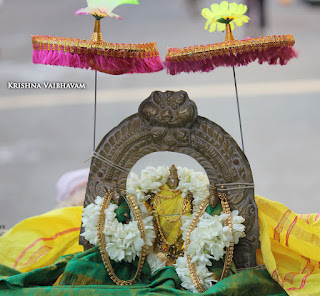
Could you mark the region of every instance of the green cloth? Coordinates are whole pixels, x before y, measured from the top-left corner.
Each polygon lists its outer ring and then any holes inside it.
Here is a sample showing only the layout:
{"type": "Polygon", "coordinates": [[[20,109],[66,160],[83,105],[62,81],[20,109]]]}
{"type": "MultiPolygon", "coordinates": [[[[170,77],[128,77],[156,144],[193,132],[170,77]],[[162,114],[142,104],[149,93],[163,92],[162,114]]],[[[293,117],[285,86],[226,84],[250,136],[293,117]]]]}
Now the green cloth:
{"type": "MultiPolygon", "coordinates": [[[[70,296],[105,295],[125,296],[136,295],[170,295],[185,296],[194,294],[180,287],[181,282],[173,267],[165,267],[155,272],[152,276],[149,265],[145,263],[141,275],[136,283],[131,286],[116,286],[110,278],[103,264],[101,256],[97,246],[85,252],[61,257],[55,264],[24,273],[0,264],[0,296],[5,295],[47,295],[51,296],[66,295],[70,296]]],[[[262,271],[248,270],[233,274],[236,270],[234,264],[229,277],[219,282],[201,295],[257,295],[261,296],[266,295],[288,295],[270,276],[266,270],[262,271]]],[[[122,263],[112,262],[112,265],[119,278],[126,280],[133,278],[138,264],[138,260],[132,263],[120,262],[122,263]]],[[[117,218],[121,223],[125,222],[125,212],[128,216],[130,212],[127,202],[123,202],[116,211],[117,218]]],[[[223,264],[222,260],[218,262],[213,261],[213,266],[209,269],[218,277],[222,270],[223,264]]],[[[215,214],[219,215],[223,209],[219,203],[214,209],[208,206],[207,211],[210,215],[215,214]]]]}
{"type": "Polygon", "coordinates": [[[118,207],[115,211],[116,217],[119,222],[124,223],[125,223],[125,213],[127,217],[130,217],[130,209],[126,201],[124,199],[123,201],[118,207]]]}
{"type": "MultiPolygon", "coordinates": [[[[103,295],[127,296],[134,295],[172,295],[183,296],[192,295],[192,293],[181,288],[180,284],[181,282],[173,267],[164,267],[151,276],[148,264],[146,263],[142,271],[140,280],[135,284],[131,286],[117,286],[111,281],[103,264],[99,250],[95,247],[85,252],[61,257],[55,264],[47,267],[38,269],[25,273],[21,273],[13,269],[0,265],[0,296],[5,295],[47,295],[51,296],[64,295],[72,296],[103,295]],[[58,279],[59,285],[52,286],[58,279]]],[[[257,295],[261,296],[266,295],[287,295],[285,291],[272,279],[266,270],[262,271],[247,270],[230,276],[213,286],[201,295],[257,295]]],[[[137,261],[132,264],[112,262],[114,269],[118,271],[118,276],[123,279],[128,279],[132,277],[135,272],[137,261]]]]}
{"type": "Polygon", "coordinates": [[[0,296],[3,290],[12,289],[18,289],[22,287],[43,286],[49,286],[53,285],[59,276],[63,273],[66,266],[75,255],[74,254],[60,257],[53,265],[48,266],[23,273],[7,266],[0,264],[0,296]]]}

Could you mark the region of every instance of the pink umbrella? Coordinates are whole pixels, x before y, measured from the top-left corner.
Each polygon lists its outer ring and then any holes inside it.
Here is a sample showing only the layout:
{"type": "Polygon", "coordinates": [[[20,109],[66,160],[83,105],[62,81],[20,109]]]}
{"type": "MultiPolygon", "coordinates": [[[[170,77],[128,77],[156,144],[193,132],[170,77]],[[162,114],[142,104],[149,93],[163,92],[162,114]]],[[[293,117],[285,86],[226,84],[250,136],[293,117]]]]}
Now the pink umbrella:
{"type": "Polygon", "coordinates": [[[94,121],[93,150],[95,150],[96,116],[97,90],[97,71],[113,75],[119,75],[129,73],[150,73],[163,70],[164,66],[160,58],[158,49],[156,43],[128,44],[122,44],[103,41],[100,24],[100,20],[107,16],[120,19],[120,16],[113,13],[114,8],[122,4],[138,4],[138,0],[87,0],[88,7],[77,10],[74,14],[89,14],[95,17],[94,31],[90,40],[78,39],[63,37],[59,37],[32,35],[33,55],[33,62],[36,64],[52,65],[95,70],[95,90],[94,121]]]}
{"type": "Polygon", "coordinates": [[[200,45],[185,47],[181,49],[177,48],[169,48],[165,61],[165,65],[169,74],[174,75],[184,72],[209,72],[218,67],[233,67],[234,80],[239,120],[240,130],[242,145],[242,149],[244,152],[244,146],[240,110],[237,87],[235,70],[234,66],[245,66],[257,60],[259,64],[266,63],[273,65],[279,64],[286,65],[289,60],[298,56],[293,47],[295,40],[293,36],[289,34],[285,35],[278,35],[256,38],[252,38],[248,37],[243,40],[236,40],[231,32],[235,27],[235,25],[240,26],[249,21],[248,17],[244,15],[247,10],[247,6],[242,4],[230,3],[223,1],[219,4],[211,4],[211,10],[207,8],[202,10],[202,14],[207,20],[205,28],[212,32],[216,29],[219,31],[226,31],[226,37],[224,42],[206,45],[200,45]]]}

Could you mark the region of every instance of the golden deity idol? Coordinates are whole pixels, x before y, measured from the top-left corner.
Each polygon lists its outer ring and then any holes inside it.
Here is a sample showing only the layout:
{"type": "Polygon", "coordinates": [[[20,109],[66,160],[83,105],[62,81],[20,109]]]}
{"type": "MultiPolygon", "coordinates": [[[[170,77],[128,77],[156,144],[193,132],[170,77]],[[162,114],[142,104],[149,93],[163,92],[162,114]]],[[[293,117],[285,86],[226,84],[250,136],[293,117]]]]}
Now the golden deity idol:
{"type": "Polygon", "coordinates": [[[192,215],[192,195],[190,194],[183,198],[181,190],[177,189],[179,181],[176,165],[172,165],[170,169],[170,174],[168,178],[167,183],[160,187],[161,191],[153,195],[146,207],[152,212],[153,216],[154,228],[155,228],[157,237],[154,246],[154,251],[161,260],[166,262],[166,265],[170,265],[174,264],[177,258],[183,255],[184,250],[183,245],[182,233],[181,229],[182,223],[182,215],[192,215]]]}

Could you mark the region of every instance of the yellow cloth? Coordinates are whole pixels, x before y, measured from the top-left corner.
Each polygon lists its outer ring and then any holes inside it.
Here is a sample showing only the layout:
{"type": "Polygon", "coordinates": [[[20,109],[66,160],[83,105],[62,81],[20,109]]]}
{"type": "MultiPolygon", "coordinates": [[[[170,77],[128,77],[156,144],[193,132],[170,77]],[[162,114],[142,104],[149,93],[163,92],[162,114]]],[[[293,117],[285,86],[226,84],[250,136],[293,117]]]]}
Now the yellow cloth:
{"type": "MultiPolygon", "coordinates": [[[[161,204],[156,207],[157,212],[159,216],[160,224],[162,230],[165,238],[171,244],[179,241],[177,239],[182,235],[182,231],[180,230],[181,224],[181,219],[177,219],[180,217],[181,209],[183,206],[184,198],[181,197],[181,193],[177,195],[177,192],[170,191],[170,190],[167,184],[164,184],[161,190],[160,194],[170,199],[161,198],[160,201],[161,204]],[[170,221],[170,219],[177,220],[179,221],[170,221]]],[[[190,202],[188,202],[185,208],[184,213],[189,213],[191,208],[190,202]]],[[[181,248],[182,244],[180,239],[180,246],[179,251],[181,248]]]]}
{"type": "Polygon", "coordinates": [[[78,252],[83,251],[83,247],[78,244],[80,231],[82,207],[71,207],[53,210],[44,214],[26,219],[16,225],[3,235],[0,239],[0,263],[9,267],[25,272],[38,268],[53,264],[61,256],[78,252]]]}
{"type": "Polygon", "coordinates": [[[320,295],[320,223],[319,214],[315,214],[297,215],[285,206],[278,202],[271,201],[259,196],[255,197],[258,208],[261,249],[257,251],[257,256],[258,264],[265,264],[269,273],[286,291],[290,295],[301,295],[305,296],[310,295],[320,295]]]}

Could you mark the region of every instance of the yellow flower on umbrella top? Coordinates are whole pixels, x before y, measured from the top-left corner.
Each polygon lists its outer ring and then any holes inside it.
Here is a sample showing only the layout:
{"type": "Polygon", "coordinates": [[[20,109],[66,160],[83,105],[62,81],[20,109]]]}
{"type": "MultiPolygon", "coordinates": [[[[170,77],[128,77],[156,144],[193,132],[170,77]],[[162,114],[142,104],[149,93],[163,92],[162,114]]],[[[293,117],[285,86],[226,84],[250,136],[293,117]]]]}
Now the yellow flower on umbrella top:
{"type": "Polygon", "coordinates": [[[207,30],[210,24],[209,32],[213,32],[217,29],[219,31],[223,31],[226,29],[226,25],[229,24],[233,32],[236,24],[240,28],[244,24],[242,23],[247,23],[250,19],[248,16],[244,15],[247,10],[247,6],[242,4],[238,4],[234,2],[229,4],[227,1],[221,1],[220,5],[215,3],[211,5],[211,10],[208,8],[204,8],[201,13],[203,17],[207,19],[204,29],[207,30]]]}

